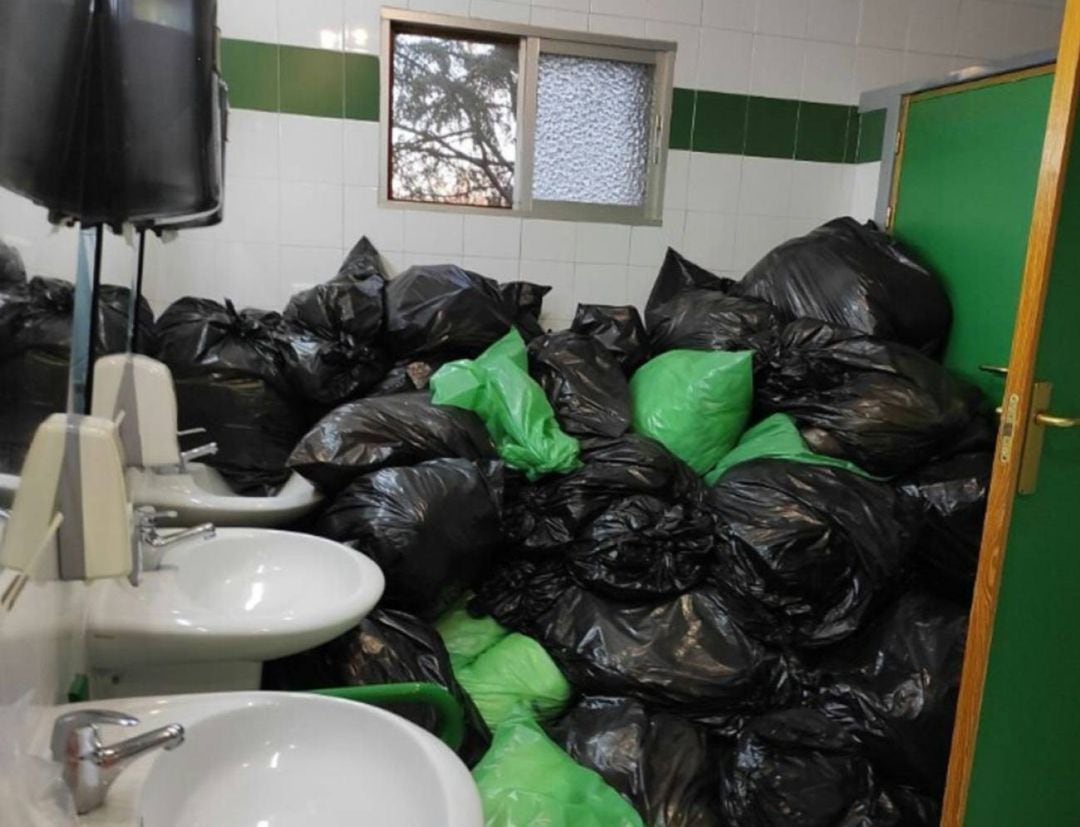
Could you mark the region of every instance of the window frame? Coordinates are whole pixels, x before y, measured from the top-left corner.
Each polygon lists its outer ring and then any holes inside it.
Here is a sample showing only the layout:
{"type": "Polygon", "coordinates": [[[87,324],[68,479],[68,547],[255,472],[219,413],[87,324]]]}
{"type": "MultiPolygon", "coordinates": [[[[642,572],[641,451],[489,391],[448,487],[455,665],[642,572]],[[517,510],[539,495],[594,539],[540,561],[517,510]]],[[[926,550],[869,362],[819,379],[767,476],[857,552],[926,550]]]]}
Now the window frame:
{"type": "Polygon", "coordinates": [[[390,8],[381,9],[380,48],[380,106],[378,206],[394,209],[425,210],[450,213],[653,226],[662,224],[663,195],[666,176],[676,43],[668,41],[641,39],[390,8]],[[398,30],[445,36],[472,35],[486,39],[519,40],[519,55],[517,131],[515,141],[514,196],[512,207],[465,205],[390,198],[393,60],[393,35],[398,30]],[[543,53],[647,63],[654,66],[653,92],[648,122],[651,134],[644,203],[640,206],[632,206],[549,201],[532,198],[532,181],[537,103],[539,59],[543,53]]]}

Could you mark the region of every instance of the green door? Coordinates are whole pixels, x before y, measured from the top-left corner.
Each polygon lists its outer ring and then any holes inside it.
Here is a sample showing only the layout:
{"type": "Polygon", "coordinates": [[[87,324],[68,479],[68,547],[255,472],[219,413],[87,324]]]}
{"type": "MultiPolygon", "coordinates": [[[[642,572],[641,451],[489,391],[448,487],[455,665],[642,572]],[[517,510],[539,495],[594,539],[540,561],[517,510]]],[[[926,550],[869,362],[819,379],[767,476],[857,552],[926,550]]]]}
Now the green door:
{"type": "MultiPolygon", "coordinates": [[[[1080,824],[1080,535],[1074,522],[1080,514],[1080,427],[1046,427],[1035,493],[1014,498],[975,749],[964,827],[1066,827],[1080,824]]],[[[1059,416],[1080,418],[1080,145],[1074,143],[1067,170],[1043,320],[1035,361],[1035,378],[1054,384],[1048,410],[1059,416]]],[[[1015,355],[1012,370],[1020,370],[1015,355]]]]}
{"type": "Polygon", "coordinates": [[[916,94],[907,99],[898,174],[893,189],[891,231],[942,277],[953,301],[955,318],[944,362],[957,373],[981,386],[996,403],[1002,393],[1002,381],[979,371],[980,364],[1004,365],[1008,362],[1053,78],[1051,67],[916,94]]]}

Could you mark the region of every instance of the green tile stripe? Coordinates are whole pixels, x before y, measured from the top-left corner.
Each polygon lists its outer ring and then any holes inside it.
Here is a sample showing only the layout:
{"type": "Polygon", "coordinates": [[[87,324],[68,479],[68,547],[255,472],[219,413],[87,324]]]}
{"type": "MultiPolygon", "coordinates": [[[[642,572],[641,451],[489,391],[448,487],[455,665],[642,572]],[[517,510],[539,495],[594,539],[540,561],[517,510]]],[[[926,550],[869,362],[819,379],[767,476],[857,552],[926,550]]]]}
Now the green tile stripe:
{"type": "MultiPolygon", "coordinates": [[[[852,106],[676,88],[673,95],[669,146],[673,149],[839,163],[872,162],[882,157],[885,110],[861,114],[852,106]]],[[[224,38],[222,42],[222,70],[229,87],[231,105],[237,108],[368,121],[379,121],[379,64],[376,56],[224,38]]]]}

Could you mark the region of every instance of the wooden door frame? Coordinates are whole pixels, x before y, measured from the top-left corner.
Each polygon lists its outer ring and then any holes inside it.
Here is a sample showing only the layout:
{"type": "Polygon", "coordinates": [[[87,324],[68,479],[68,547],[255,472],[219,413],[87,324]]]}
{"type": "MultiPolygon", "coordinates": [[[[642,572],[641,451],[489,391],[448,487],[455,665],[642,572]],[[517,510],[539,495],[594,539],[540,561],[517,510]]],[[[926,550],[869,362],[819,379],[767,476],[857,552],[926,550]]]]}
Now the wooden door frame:
{"type": "Polygon", "coordinates": [[[1006,387],[1002,426],[999,432],[971,612],[940,827],[963,827],[966,809],[1004,560],[1022,460],[1022,451],[1032,414],[1032,401],[1037,356],[1065,180],[1075,124],[1080,78],[1080,0],[1069,0],[1065,9],[1057,66],[1051,99],[1006,387]]]}
{"type": "Polygon", "coordinates": [[[906,146],[908,120],[912,104],[939,97],[972,91],[979,89],[1055,73],[1056,63],[1052,62],[1010,70],[1004,72],[956,82],[945,85],[908,93],[901,95],[897,129],[895,140],[896,149],[891,174],[888,204],[886,209],[885,228],[887,232],[891,232],[895,223],[900,199],[902,170],[906,146]]]}

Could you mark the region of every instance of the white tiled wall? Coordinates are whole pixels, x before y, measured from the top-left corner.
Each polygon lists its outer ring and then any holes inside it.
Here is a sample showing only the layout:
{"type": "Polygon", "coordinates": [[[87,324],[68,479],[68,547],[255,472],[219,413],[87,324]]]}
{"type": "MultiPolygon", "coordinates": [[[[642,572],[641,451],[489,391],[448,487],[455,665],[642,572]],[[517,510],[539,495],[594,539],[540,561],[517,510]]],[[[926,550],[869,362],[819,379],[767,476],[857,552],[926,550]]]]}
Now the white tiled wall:
{"type": "MultiPolygon", "coordinates": [[[[299,286],[328,278],[347,249],[362,233],[370,236],[396,270],[418,263],[456,262],[501,279],[523,278],[554,285],[546,305],[550,324],[565,325],[578,301],[644,302],[666,245],[719,272],[738,276],[773,245],[840,213],[871,217],[876,189],[877,164],[859,166],[670,152],[663,228],[643,228],[443,214],[376,207],[378,128],[376,124],[236,110],[232,114],[227,187],[227,219],[221,227],[190,232],[173,244],[149,246],[147,293],[158,309],[182,294],[196,293],[275,309],[299,286]]],[[[409,0],[409,8],[678,41],[677,86],[853,105],[863,90],[942,73],[980,61],[1054,46],[1063,0],[534,0],[409,0]]],[[[379,0],[219,0],[223,36],[372,53],[378,50],[379,0]]],[[[0,194],[0,236],[17,241],[33,272],[69,276],[76,256],[72,231],[49,235],[43,212],[8,194],[0,194]]],[[[107,279],[124,283],[130,278],[135,252],[111,238],[105,256],[107,279]]]]}

